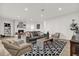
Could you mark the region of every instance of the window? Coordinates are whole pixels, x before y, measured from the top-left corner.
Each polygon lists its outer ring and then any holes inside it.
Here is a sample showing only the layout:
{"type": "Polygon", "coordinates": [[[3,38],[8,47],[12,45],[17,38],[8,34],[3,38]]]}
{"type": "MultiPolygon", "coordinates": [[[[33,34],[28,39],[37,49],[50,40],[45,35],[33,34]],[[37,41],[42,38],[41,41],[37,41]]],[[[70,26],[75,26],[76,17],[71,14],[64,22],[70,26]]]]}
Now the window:
{"type": "Polygon", "coordinates": [[[37,29],[40,29],[40,24],[37,24],[37,29]]]}

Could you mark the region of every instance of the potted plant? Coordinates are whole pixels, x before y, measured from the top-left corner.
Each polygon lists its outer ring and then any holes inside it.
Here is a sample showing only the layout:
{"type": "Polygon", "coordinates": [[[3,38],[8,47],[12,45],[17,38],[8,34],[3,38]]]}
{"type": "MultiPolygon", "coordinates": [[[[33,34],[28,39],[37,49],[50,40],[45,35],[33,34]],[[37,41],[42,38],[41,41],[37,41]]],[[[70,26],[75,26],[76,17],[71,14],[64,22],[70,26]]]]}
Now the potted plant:
{"type": "MultiPolygon", "coordinates": [[[[75,35],[76,39],[79,40],[79,29],[78,22],[77,24],[73,18],[72,20],[72,24],[69,26],[71,27],[70,30],[74,31],[72,32],[76,34],[75,35]]],[[[74,35],[74,34],[73,34],[73,35],[74,35]]]]}

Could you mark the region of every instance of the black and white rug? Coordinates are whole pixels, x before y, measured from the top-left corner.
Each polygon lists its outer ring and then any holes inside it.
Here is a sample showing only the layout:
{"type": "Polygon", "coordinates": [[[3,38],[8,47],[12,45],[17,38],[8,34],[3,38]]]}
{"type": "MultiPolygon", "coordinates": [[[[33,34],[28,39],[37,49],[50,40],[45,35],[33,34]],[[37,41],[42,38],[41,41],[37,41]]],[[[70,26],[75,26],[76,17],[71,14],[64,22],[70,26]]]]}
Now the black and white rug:
{"type": "Polygon", "coordinates": [[[31,52],[28,52],[24,55],[27,56],[59,56],[67,42],[65,41],[58,40],[54,40],[51,44],[51,42],[47,42],[47,44],[44,44],[44,46],[43,50],[40,50],[39,47],[36,46],[36,44],[34,44],[31,52]]]}

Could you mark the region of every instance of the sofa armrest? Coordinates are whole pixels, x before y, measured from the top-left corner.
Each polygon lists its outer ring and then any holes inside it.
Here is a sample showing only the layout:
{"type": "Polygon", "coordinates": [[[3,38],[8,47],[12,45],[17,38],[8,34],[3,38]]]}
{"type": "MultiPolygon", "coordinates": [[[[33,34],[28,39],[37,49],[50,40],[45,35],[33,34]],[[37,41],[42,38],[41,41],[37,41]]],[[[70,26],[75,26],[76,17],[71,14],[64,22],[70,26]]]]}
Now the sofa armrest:
{"type": "Polygon", "coordinates": [[[19,46],[14,45],[5,41],[2,41],[2,43],[6,49],[8,49],[19,50],[20,49],[19,46]]]}
{"type": "Polygon", "coordinates": [[[6,48],[8,49],[17,50],[21,49],[19,47],[11,44],[9,46],[8,44],[6,48]]]}
{"type": "Polygon", "coordinates": [[[17,51],[16,55],[19,55],[17,56],[24,54],[24,53],[32,51],[32,48],[30,44],[28,44],[24,43],[20,45],[20,49],[17,51]]]}
{"type": "Polygon", "coordinates": [[[27,43],[24,43],[20,45],[20,49],[26,48],[29,47],[31,48],[32,47],[31,44],[27,43]]]}

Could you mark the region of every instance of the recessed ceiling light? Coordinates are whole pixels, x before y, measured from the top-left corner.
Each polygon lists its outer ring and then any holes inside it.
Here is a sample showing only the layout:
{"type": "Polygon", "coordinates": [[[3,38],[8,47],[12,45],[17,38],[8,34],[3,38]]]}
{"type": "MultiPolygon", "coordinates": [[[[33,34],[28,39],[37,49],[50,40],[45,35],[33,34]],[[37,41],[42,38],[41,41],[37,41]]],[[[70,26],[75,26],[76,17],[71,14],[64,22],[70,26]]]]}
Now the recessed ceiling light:
{"type": "Polygon", "coordinates": [[[21,16],[16,16],[19,18],[21,16]]]}
{"type": "Polygon", "coordinates": [[[24,11],[28,11],[28,8],[25,8],[24,11]]]}
{"type": "Polygon", "coordinates": [[[58,8],[59,11],[63,10],[61,9],[63,8],[58,8]]]}
{"type": "Polygon", "coordinates": [[[44,10],[46,9],[41,9],[42,12],[46,11],[44,10]]]}
{"type": "Polygon", "coordinates": [[[31,18],[30,20],[32,21],[34,19],[31,18]]]}
{"type": "Polygon", "coordinates": [[[41,14],[41,18],[42,17],[45,15],[41,14]]]}

